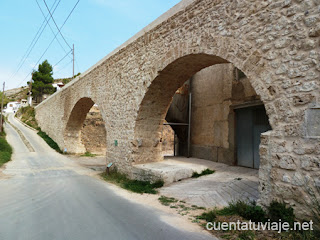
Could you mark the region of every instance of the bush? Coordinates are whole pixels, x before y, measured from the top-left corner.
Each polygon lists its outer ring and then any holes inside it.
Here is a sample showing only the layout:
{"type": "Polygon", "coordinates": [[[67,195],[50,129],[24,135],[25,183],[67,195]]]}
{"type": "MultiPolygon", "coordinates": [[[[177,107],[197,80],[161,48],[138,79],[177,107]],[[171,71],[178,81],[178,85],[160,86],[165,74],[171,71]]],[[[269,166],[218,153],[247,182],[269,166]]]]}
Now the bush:
{"type": "Polygon", "coordinates": [[[218,216],[219,215],[238,215],[244,218],[253,222],[265,222],[266,220],[266,214],[263,209],[259,206],[257,206],[255,202],[248,203],[240,200],[236,202],[230,203],[229,206],[217,211],[218,216]]]}
{"type": "Polygon", "coordinates": [[[282,221],[283,222],[287,222],[292,226],[295,220],[295,217],[293,208],[289,207],[288,206],[287,208],[285,203],[280,203],[276,201],[272,201],[270,205],[267,209],[268,211],[268,215],[269,219],[273,222],[279,222],[280,218],[282,221]]]}
{"type": "Polygon", "coordinates": [[[208,222],[214,222],[216,219],[217,215],[215,211],[214,210],[210,210],[212,211],[201,213],[203,214],[199,216],[198,219],[203,219],[207,221],[208,222]]]}

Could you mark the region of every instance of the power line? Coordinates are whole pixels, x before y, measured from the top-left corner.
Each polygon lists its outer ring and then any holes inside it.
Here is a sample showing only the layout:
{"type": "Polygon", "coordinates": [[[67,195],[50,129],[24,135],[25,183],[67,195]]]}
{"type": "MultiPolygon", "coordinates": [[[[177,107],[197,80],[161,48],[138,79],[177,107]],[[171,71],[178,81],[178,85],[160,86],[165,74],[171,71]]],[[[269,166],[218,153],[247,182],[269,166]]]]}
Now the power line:
{"type": "Polygon", "coordinates": [[[72,60],[67,63],[67,64],[62,67],[64,68],[62,68],[56,72],[54,73],[56,74],[60,73],[60,72],[70,65],[73,61],[74,60],[72,60]]]}
{"type": "MultiPolygon", "coordinates": [[[[39,0],[36,0],[36,2],[42,14],[45,18],[45,22],[46,20],[48,25],[49,26],[51,31],[53,34],[54,36],[55,34],[49,22],[50,18],[49,19],[48,21],[47,18],[45,16],[44,12],[43,12],[41,7],[38,1],[39,0]]],[[[63,50],[66,54],[67,52],[60,42],[58,38],[56,38],[56,39],[60,46],[63,50]]],[[[48,15],[50,14],[49,12],[48,15]]]]}
{"type": "Polygon", "coordinates": [[[71,50],[60,60],[58,60],[60,61],[53,66],[53,67],[57,66],[60,62],[64,60],[73,50],[71,50]]]}
{"type": "MultiPolygon", "coordinates": [[[[53,39],[50,43],[49,45],[41,56],[37,62],[34,66],[33,69],[35,69],[35,68],[41,60],[42,58],[45,54],[52,44],[53,42],[56,38],[58,34],[64,26],[70,17],[76,7],[80,1],[81,0],[78,0],[75,5],[72,9],[71,11],[60,28],[58,33],[56,33],[53,39]]],[[[29,73],[28,73],[26,77],[19,83],[17,87],[19,87],[28,77],[33,71],[33,70],[29,73]]]]}
{"type": "MultiPolygon", "coordinates": [[[[48,23],[48,21],[46,22],[46,20],[49,15],[50,14],[48,14],[32,41],[24,55],[20,61],[18,65],[18,69],[13,73],[9,79],[12,79],[19,71],[32,51],[42,34],[46,27],[48,23]],[[46,23],[45,25],[43,26],[44,23],[46,23]],[[41,33],[40,31],[41,29],[42,29],[41,33]],[[40,32],[40,34],[38,33],[40,32]]],[[[53,12],[56,10],[61,0],[59,0],[59,1],[55,8],[53,12]]],[[[51,9],[53,8],[57,0],[55,0],[54,4],[53,4],[51,9]]]]}
{"type": "Polygon", "coordinates": [[[45,0],[42,1],[44,2],[47,9],[53,21],[61,36],[65,42],[69,47],[71,50],[72,48],[71,47],[66,40],[62,34],[59,28],[54,19],[52,14],[51,13],[49,8],[45,0]]]}

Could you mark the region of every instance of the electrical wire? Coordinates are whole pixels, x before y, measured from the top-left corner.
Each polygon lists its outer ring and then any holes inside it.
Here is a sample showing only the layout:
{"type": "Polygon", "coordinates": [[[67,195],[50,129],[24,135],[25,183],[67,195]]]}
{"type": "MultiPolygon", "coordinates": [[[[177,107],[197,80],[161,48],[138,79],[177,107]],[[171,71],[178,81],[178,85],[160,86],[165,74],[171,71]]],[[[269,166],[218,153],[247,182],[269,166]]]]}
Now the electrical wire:
{"type": "MultiPolygon", "coordinates": [[[[34,66],[33,69],[35,69],[35,68],[41,60],[42,58],[48,50],[57,36],[68,20],[76,7],[80,1],[81,0],[78,0],[72,9],[62,25],[59,29],[59,32],[55,34],[54,38],[53,39],[50,43],[49,45],[41,56],[37,62],[34,66]]],[[[16,86],[18,87],[27,79],[30,74],[32,74],[33,70],[31,72],[26,75],[26,77],[16,86]]]]}
{"type": "MultiPolygon", "coordinates": [[[[41,7],[38,1],[39,0],[36,0],[36,2],[42,14],[45,18],[45,19],[47,22],[48,26],[49,26],[51,31],[53,34],[54,36],[55,34],[49,22],[50,18],[49,19],[48,21],[47,18],[45,16],[44,12],[43,12],[41,7]]],[[[65,53],[67,53],[67,52],[63,46],[62,45],[58,38],[56,38],[56,39],[58,43],[65,53]]],[[[50,14],[49,12],[48,15],[50,14]]]]}
{"type": "Polygon", "coordinates": [[[61,60],[58,60],[60,61],[53,66],[54,68],[56,66],[68,56],[69,56],[69,54],[74,50],[70,50],[61,60]]]}
{"type": "MultiPolygon", "coordinates": [[[[48,23],[48,20],[46,24],[46,20],[49,15],[50,14],[48,14],[32,41],[24,55],[20,61],[18,65],[18,66],[17,70],[13,73],[9,79],[10,80],[17,74],[27,59],[31,53],[36,44],[41,36],[46,27],[48,23]],[[45,24],[44,26],[42,25],[45,24]],[[41,30],[41,32],[39,31],[41,30]],[[40,32],[40,35],[39,33],[40,32]]],[[[61,0],[59,0],[58,5],[57,3],[56,8],[55,6],[53,13],[56,10],[61,0]]],[[[53,8],[57,0],[55,0],[54,4],[53,4],[51,9],[53,8]]]]}
{"type": "Polygon", "coordinates": [[[52,14],[51,13],[49,8],[45,0],[42,1],[44,2],[47,9],[55,25],[64,41],[69,47],[71,49],[72,49],[71,47],[62,34],[59,28],[54,19],[52,14]]]}

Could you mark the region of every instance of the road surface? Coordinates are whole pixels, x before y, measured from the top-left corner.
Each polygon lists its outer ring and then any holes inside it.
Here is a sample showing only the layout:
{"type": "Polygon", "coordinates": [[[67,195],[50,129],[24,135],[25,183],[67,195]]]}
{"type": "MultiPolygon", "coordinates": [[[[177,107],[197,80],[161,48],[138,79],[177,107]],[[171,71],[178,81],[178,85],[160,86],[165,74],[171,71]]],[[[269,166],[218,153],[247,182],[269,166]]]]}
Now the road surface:
{"type": "Polygon", "coordinates": [[[57,153],[53,150],[32,130],[27,128],[10,115],[9,120],[14,126],[20,130],[20,134],[10,125],[6,124],[7,139],[14,149],[13,160],[4,167],[2,176],[0,180],[0,240],[102,240],[106,239],[115,240],[138,239],[136,240],[151,239],[189,240],[215,239],[210,235],[200,231],[187,231],[161,220],[168,214],[156,209],[135,203],[116,194],[115,190],[107,183],[90,175],[93,171],[81,167],[64,156],[57,153]],[[21,138],[21,133],[32,147],[27,147],[21,138]]]}

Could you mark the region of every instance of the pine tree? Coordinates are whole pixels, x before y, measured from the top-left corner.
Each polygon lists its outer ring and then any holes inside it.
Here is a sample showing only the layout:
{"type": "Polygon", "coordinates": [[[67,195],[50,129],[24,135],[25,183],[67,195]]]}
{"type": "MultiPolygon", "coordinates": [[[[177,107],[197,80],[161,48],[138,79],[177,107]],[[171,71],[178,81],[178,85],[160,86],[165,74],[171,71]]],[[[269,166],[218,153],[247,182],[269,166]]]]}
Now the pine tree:
{"type": "Polygon", "coordinates": [[[55,89],[52,85],[53,81],[54,83],[54,78],[52,77],[53,73],[53,69],[52,67],[47,60],[46,60],[39,64],[38,71],[34,71],[32,75],[33,84],[32,85],[32,93],[34,97],[38,100],[42,100],[44,94],[50,94],[54,93],[55,89]]]}

